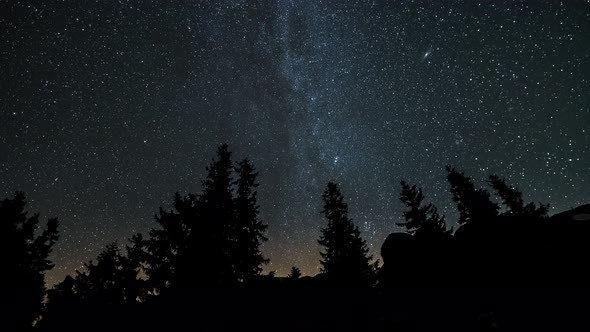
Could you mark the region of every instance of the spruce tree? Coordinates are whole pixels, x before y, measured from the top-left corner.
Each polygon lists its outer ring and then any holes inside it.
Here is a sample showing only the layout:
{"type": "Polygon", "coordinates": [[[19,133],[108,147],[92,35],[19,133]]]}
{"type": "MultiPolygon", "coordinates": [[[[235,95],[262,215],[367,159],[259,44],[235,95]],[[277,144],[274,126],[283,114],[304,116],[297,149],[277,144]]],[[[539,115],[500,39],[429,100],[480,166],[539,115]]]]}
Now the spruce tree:
{"type": "Polygon", "coordinates": [[[44,278],[45,272],[53,268],[54,264],[49,260],[49,256],[55,243],[58,239],[58,218],[49,219],[46,228],[39,235],[37,231],[39,222],[39,213],[29,216],[25,209],[27,203],[25,194],[21,192],[16,192],[13,198],[0,201],[0,260],[2,264],[2,271],[0,275],[0,285],[1,289],[0,306],[6,316],[2,318],[2,326],[7,331],[13,331],[24,330],[30,327],[34,319],[39,315],[46,290],[44,278]]]}
{"type": "Polygon", "coordinates": [[[479,221],[484,221],[494,219],[498,214],[499,206],[490,200],[490,195],[486,190],[480,189],[476,189],[470,177],[463,175],[465,174],[449,166],[445,166],[448,172],[447,179],[450,185],[450,190],[454,201],[457,205],[460,215],[458,223],[463,224],[474,220],[479,221]]]}
{"type": "Polygon", "coordinates": [[[425,205],[424,200],[425,198],[421,189],[417,188],[416,185],[411,186],[402,180],[401,184],[400,201],[409,209],[403,212],[405,222],[396,224],[405,228],[412,235],[423,237],[434,237],[448,234],[451,232],[447,230],[444,217],[438,214],[436,206],[430,203],[425,205]]]}
{"type": "Polygon", "coordinates": [[[179,193],[175,193],[173,200],[173,208],[168,211],[161,208],[155,218],[159,228],[152,228],[149,233],[150,237],[144,240],[140,235],[135,235],[132,240],[135,249],[134,253],[143,264],[145,272],[148,277],[148,287],[150,292],[158,294],[172,286],[185,281],[178,271],[181,266],[181,259],[188,259],[189,234],[197,220],[196,198],[193,194],[183,198],[179,193]]]}
{"type": "Polygon", "coordinates": [[[291,280],[296,280],[300,278],[301,276],[301,270],[298,268],[294,266],[293,266],[287,278],[291,280]]]}
{"type": "Polygon", "coordinates": [[[85,301],[93,305],[120,305],[128,303],[135,303],[140,295],[140,285],[141,281],[137,278],[138,274],[138,267],[134,261],[127,256],[122,254],[116,241],[107,245],[105,249],[99,253],[95,262],[91,262],[85,264],[85,271],[77,272],[74,285],[76,294],[85,301]]]}
{"type": "Polygon", "coordinates": [[[177,229],[187,235],[185,240],[181,235],[175,262],[177,267],[175,279],[179,288],[207,287],[226,286],[235,283],[236,279],[232,255],[235,241],[235,211],[233,198],[232,179],[233,165],[227,143],[217,148],[217,156],[207,168],[207,178],[202,182],[203,192],[198,196],[192,195],[179,199],[175,199],[176,216],[169,216],[177,219],[177,229]]]}
{"type": "Polygon", "coordinates": [[[325,248],[321,253],[321,272],[326,274],[330,281],[335,285],[343,286],[364,287],[372,286],[375,279],[375,264],[371,264],[372,256],[368,255],[369,250],[364,239],[362,239],[359,229],[353,224],[352,220],[348,215],[348,208],[337,184],[329,182],[322,196],[324,206],[322,211],[328,222],[327,226],[321,229],[321,235],[318,242],[325,248]]]}
{"type": "Polygon", "coordinates": [[[258,216],[259,212],[259,207],[257,201],[257,190],[258,184],[256,180],[258,174],[252,164],[247,158],[237,163],[236,172],[239,178],[235,181],[236,189],[236,196],[234,201],[235,205],[236,217],[234,232],[234,251],[232,255],[237,281],[242,283],[246,283],[259,276],[262,271],[262,265],[269,261],[263,255],[260,249],[260,245],[267,240],[264,234],[267,228],[261,221],[258,216]]]}
{"type": "Polygon", "coordinates": [[[502,200],[502,202],[508,209],[504,214],[511,216],[538,218],[543,218],[547,217],[549,205],[545,204],[540,204],[538,207],[532,202],[525,205],[522,197],[522,193],[517,189],[507,184],[504,179],[496,175],[491,175],[488,182],[495,191],[497,196],[502,200]]]}
{"type": "Polygon", "coordinates": [[[236,278],[231,256],[233,245],[235,241],[234,229],[235,221],[235,212],[233,198],[232,179],[233,168],[230,151],[227,144],[222,144],[217,151],[217,160],[212,161],[211,165],[207,168],[208,174],[203,184],[203,193],[199,199],[201,214],[198,226],[191,233],[190,246],[198,250],[197,254],[201,259],[201,263],[207,282],[217,285],[228,285],[234,283],[236,278]]]}
{"type": "Polygon", "coordinates": [[[259,246],[267,239],[264,235],[267,226],[262,223],[258,216],[259,207],[257,202],[256,181],[257,174],[251,162],[247,160],[241,161],[234,167],[227,144],[222,144],[217,151],[217,156],[207,168],[207,178],[202,182],[203,188],[202,194],[182,196],[176,192],[174,197],[173,208],[168,211],[161,208],[156,220],[160,227],[151,230],[149,239],[143,240],[140,236],[135,239],[141,249],[134,253],[141,258],[146,273],[149,278],[149,290],[156,294],[171,288],[179,290],[190,288],[224,287],[248,282],[261,275],[262,265],[268,261],[263,256],[259,246]],[[233,179],[234,172],[237,172],[236,180],[233,179]]]}
{"type": "Polygon", "coordinates": [[[48,302],[47,307],[43,314],[43,318],[39,325],[42,331],[62,330],[67,331],[79,329],[80,324],[84,324],[97,317],[111,317],[112,321],[102,319],[93,323],[93,329],[104,330],[120,323],[119,320],[132,312],[126,310],[144,299],[144,280],[138,277],[139,269],[139,263],[134,254],[135,246],[126,246],[126,255],[121,252],[117,243],[113,242],[107,245],[105,249],[99,253],[95,262],[91,261],[84,264],[84,271],[77,271],[74,277],[68,276],[61,282],[48,291],[48,302]],[[119,315],[115,319],[114,314],[119,315]]]}

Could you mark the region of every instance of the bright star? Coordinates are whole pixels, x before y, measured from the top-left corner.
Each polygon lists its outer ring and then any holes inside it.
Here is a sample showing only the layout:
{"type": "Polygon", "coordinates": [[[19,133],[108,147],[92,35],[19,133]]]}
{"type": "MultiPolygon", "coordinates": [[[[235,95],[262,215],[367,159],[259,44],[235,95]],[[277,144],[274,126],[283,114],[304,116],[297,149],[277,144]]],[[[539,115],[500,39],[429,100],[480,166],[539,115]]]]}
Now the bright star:
{"type": "Polygon", "coordinates": [[[432,46],[430,46],[428,50],[423,54],[422,59],[423,60],[427,59],[431,54],[432,52],[432,46]]]}

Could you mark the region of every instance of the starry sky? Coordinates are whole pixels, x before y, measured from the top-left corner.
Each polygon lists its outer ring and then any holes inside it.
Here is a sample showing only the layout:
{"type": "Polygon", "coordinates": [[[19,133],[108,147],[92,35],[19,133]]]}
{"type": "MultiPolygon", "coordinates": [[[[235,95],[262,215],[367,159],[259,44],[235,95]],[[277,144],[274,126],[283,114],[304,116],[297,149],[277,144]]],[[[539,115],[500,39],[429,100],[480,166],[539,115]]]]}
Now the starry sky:
{"type": "Polygon", "coordinates": [[[156,226],[153,217],[159,206],[169,208],[174,192],[199,194],[206,169],[220,143],[228,142],[236,160],[249,156],[259,170],[261,217],[269,226],[263,251],[272,262],[264,269],[284,276],[294,264],[309,276],[319,272],[319,232],[324,223],[321,214],[321,194],[328,180],[338,181],[349,204],[350,213],[377,258],[380,245],[401,219],[402,207],[397,198],[401,178],[423,187],[425,195],[445,213],[451,226],[455,225],[456,211],[449,194],[444,165],[456,165],[482,186],[488,174],[497,173],[524,192],[526,200],[550,203],[552,214],[590,201],[590,1],[582,1],[352,1],[298,0],[174,1],[0,1],[0,195],[8,198],[16,189],[27,192],[30,211],[61,218],[61,237],[51,257],[57,266],[46,277],[51,285],[92,259],[109,241],[120,241],[156,226]]]}

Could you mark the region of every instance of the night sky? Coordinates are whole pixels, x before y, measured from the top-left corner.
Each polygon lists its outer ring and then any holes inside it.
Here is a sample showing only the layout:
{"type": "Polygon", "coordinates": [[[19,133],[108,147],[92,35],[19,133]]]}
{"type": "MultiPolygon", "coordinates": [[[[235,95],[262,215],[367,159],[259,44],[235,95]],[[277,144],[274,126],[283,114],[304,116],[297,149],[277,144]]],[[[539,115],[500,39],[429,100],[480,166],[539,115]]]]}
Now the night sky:
{"type": "Polygon", "coordinates": [[[61,238],[51,256],[57,267],[47,275],[51,285],[82,266],[111,241],[123,242],[135,232],[145,232],[156,225],[153,217],[160,206],[169,208],[175,191],[198,193],[218,144],[228,142],[236,160],[249,156],[259,170],[261,218],[269,227],[263,251],[272,262],[264,269],[284,276],[294,264],[309,276],[319,272],[319,232],[324,223],[321,214],[321,194],[329,179],[340,183],[354,220],[377,257],[382,242],[401,219],[402,207],[397,198],[401,178],[423,187],[426,197],[443,211],[452,227],[457,217],[446,183],[444,165],[456,165],[482,186],[487,175],[497,173],[524,192],[526,200],[550,203],[552,214],[590,201],[590,1],[581,1],[411,1],[299,1],[293,0],[160,2],[156,1],[13,1],[0,1],[0,194],[3,199],[19,189],[28,193],[30,211],[41,211],[42,217],[59,216],[61,238]]]}

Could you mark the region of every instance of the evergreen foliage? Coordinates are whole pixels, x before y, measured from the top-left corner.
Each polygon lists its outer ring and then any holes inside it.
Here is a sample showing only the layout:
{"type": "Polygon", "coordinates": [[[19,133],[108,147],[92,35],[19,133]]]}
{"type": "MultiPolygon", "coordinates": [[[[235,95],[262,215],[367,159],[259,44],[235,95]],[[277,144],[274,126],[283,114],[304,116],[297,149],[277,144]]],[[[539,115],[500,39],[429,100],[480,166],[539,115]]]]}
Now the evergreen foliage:
{"type": "Polygon", "coordinates": [[[263,224],[258,216],[259,212],[259,206],[257,202],[257,191],[255,190],[258,186],[256,179],[258,175],[253,165],[247,158],[239,162],[235,170],[238,175],[238,179],[234,183],[236,187],[236,196],[234,200],[236,219],[234,232],[235,240],[234,248],[235,252],[231,255],[236,258],[234,269],[238,281],[243,283],[251,281],[259,276],[262,271],[262,265],[266,264],[270,261],[264,257],[260,249],[261,244],[267,240],[264,234],[268,226],[263,224]]]}
{"type": "Polygon", "coordinates": [[[445,166],[448,172],[447,179],[450,185],[450,189],[453,200],[457,205],[459,216],[458,224],[462,224],[474,221],[486,221],[495,218],[498,214],[499,206],[490,200],[490,195],[485,189],[476,189],[470,177],[469,177],[449,166],[445,166]]]}
{"type": "Polygon", "coordinates": [[[231,153],[226,143],[217,149],[217,156],[207,168],[207,178],[202,182],[203,192],[199,195],[190,194],[184,197],[177,193],[174,195],[173,210],[167,211],[161,208],[156,220],[160,227],[151,230],[149,239],[141,240],[144,251],[142,255],[151,290],[157,294],[170,288],[226,287],[247,283],[259,277],[262,271],[262,266],[268,262],[260,250],[261,244],[267,240],[264,234],[267,227],[259,218],[259,207],[257,201],[257,173],[252,163],[247,158],[234,165],[231,160],[231,153]]]}
{"type": "Polygon", "coordinates": [[[525,205],[522,197],[522,193],[517,189],[507,184],[506,180],[496,175],[490,175],[488,183],[495,190],[496,194],[502,201],[502,202],[507,208],[505,215],[521,217],[538,218],[546,218],[548,215],[549,205],[540,203],[538,207],[532,202],[525,205]]]}
{"type": "MultiPolygon", "coordinates": [[[[130,255],[123,255],[116,242],[107,245],[105,249],[97,256],[96,262],[91,261],[85,264],[85,271],[78,271],[76,277],[72,279],[67,279],[56,286],[55,291],[50,292],[50,301],[64,302],[58,296],[77,297],[76,303],[98,305],[120,305],[128,303],[134,303],[141,299],[142,295],[142,280],[138,279],[139,268],[137,262],[132,259],[130,255]]],[[[127,247],[127,252],[131,251],[130,247],[127,247]]]]}
{"type": "Polygon", "coordinates": [[[359,229],[353,224],[352,220],[348,215],[348,208],[337,184],[333,182],[329,182],[322,196],[324,206],[322,211],[328,222],[327,226],[322,228],[319,244],[325,248],[321,253],[321,272],[325,273],[334,285],[368,287],[374,283],[376,263],[371,264],[372,256],[368,255],[369,250],[364,239],[362,239],[359,229]]]}
{"type": "Polygon", "coordinates": [[[300,278],[301,276],[301,270],[298,268],[294,266],[293,266],[288,276],[287,277],[292,280],[296,280],[300,278]]]}
{"type": "Polygon", "coordinates": [[[0,201],[0,260],[2,264],[2,272],[0,272],[0,285],[1,289],[0,302],[0,308],[4,309],[1,313],[7,315],[2,320],[2,327],[9,331],[23,330],[29,327],[41,312],[43,299],[46,293],[44,276],[46,272],[55,266],[48,258],[55,243],[58,239],[58,218],[53,218],[48,220],[44,230],[38,235],[39,213],[28,216],[26,209],[26,198],[24,192],[16,192],[13,198],[0,201]]]}
{"type": "Polygon", "coordinates": [[[412,235],[429,237],[450,234],[451,230],[447,230],[444,216],[440,216],[436,207],[432,203],[425,204],[424,201],[425,198],[421,189],[417,188],[415,185],[411,186],[404,181],[401,181],[401,186],[400,199],[404,205],[409,209],[403,212],[405,222],[396,224],[405,228],[412,235]]]}

